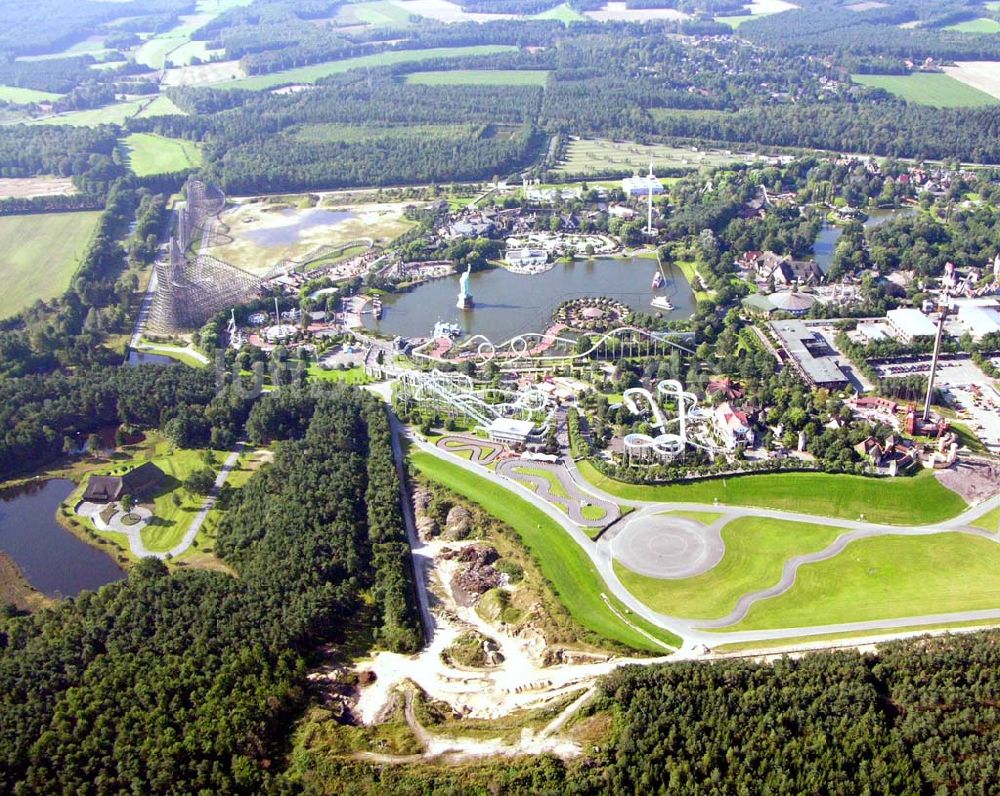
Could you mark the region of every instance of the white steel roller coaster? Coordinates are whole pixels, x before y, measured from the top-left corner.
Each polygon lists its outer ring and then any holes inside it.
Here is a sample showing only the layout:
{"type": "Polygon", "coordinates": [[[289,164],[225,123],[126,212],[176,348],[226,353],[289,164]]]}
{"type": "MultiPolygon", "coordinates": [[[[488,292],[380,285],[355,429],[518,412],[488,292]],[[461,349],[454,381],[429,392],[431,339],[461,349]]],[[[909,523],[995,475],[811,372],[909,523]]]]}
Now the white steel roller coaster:
{"type": "Polygon", "coordinates": [[[478,387],[472,378],[464,374],[433,371],[405,370],[398,375],[396,397],[405,406],[410,404],[423,405],[452,416],[459,414],[486,428],[495,420],[502,418],[533,421],[543,435],[547,431],[556,409],[555,404],[547,394],[533,386],[521,387],[515,390],[485,386],[478,387]]]}
{"type": "Polygon", "coordinates": [[[625,456],[629,464],[641,464],[674,459],[682,457],[688,446],[706,451],[713,455],[725,452],[724,446],[717,444],[712,438],[712,414],[698,407],[697,395],[686,391],[681,383],[675,380],[663,380],[656,385],[656,398],[650,391],[643,388],[630,388],[623,392],[623,402],[632,414],[642,414],[637,399],[641,399],[647,404],[652,417],[651,426],[660,433],[655,436],[639,433],[627,434],[624,439],[625,456]],[[661,407],[660,401],[673,403],[676,408],[677,417],[668,420],[661,407]],[[667,431],[668,427],[676,424],[676,431],[667,431]]]}

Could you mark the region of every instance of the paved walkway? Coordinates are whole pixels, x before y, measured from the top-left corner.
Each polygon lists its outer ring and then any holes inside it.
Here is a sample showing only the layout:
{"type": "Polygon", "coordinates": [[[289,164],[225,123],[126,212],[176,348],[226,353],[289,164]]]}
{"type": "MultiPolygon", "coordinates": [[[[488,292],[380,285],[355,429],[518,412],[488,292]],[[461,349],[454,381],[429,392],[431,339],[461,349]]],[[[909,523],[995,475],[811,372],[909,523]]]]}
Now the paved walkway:
{"type": "MultiPolygon", "coordinates": [[[[490,481],[519,495],[561,525],[572,540],[581,546],[591,559],[611,593],[637,615],[658,626],[679,635],[685,641],[685,646],[726,644],[786,639],[846,632],[858,632],[959,622],[1000,620],[1000,608],[981,611],[970,611],[826,625],[754,631],[711,632],[711,622],[666,615],[653,610],[633,596],[619,580],[612,566],[612,542],[622,531],[607,534],[595,543],[565,514],[525,486],[431,445],[412,434],[410,439],[415,446],[490,481]]],[[[670,511],[722,512],[726,515],[719,524],[744,516],[755,516],[833,526],[845,529],[845,534],[824,551],[810,555],[821,556],[839,543],[845,546],[854,539],[885,535],[925,535],[944,532],[970,532],[1000,544],[1000,537],[981,531],[969,531],[963,526],[1000,505],[1000,494],[950,520],[935,524],[916,527],[880,525],[858,520],[847,520],[766,509],[691,503],[664,503],[622,500],[609,495],[582,480],[572,463],[567,462],[567,474],[581,490],[601,499],[633,506],[651,513],[670,511]],[[851,539],[854,531],[864,532],[851,539]]],[[[793,564],[790,560],[783,575],[782,592],[794,584],[794,573],[804,561],[793,564]]],[[[749,604],[766,596],[761,593],[746,596],[749,604]]],[[[737,622],[732,615],[721,621],[737,622]]],[[[828,558],[837,554],[838,550],[829,553],[828,558]]]]}
{"type": "Polygon", "coordinates": [[[448,435],[437,440],[437,446],[451,453],[470,452],[470,461],[485,465],[492,463],[504,450],[501,446],[478,438],[461,435],[448,435]]]}
{"type": "Polygon", "coordinates": [[[617,520],[621,514],[616,503],[597,498],[582,492],[568,476],[564,468],[554,464],[522,459],[507,459],[498,463],[496,467],[497,474],[505,478],[524,484],[533,489],[534,493],[544,500],[564,510],[572,521],[585,527],[594,528],[601,528],[617,520]],[[583,514],[584,505],[595,506],[603,512],[602,517],[595,519],[588,519],[583,514]],[[547,472],[562,487],[563,495],[554,494],[553,481],[543,476],[524,471],[534,470],[547,472]]]}

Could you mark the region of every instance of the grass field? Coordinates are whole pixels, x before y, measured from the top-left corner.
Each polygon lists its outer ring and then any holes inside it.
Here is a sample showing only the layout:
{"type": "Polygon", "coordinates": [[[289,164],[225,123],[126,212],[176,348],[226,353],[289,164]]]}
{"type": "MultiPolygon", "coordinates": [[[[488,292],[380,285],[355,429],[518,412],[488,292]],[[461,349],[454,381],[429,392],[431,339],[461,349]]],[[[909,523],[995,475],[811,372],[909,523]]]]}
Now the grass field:
{"type": "Polygon", "coordinates": [[[609,176],[617,175],[626,176],[639,172],[645,173],[653,160],[654,169],[666,167],[697,168],[704,166],[718,166],[739,162],[746,162],[754,158],[715,150],[701,151],[664,145],[647,145],[634,142],[618,142],[602,139],[579,139],[570,141],[567,145],[564,157],[554,170],[560,174],[578,176],[594,175],[609,176]]]}
{"type": "Polygon", "coordinates": [[[122,145],[126,153],[131,170],[138,176],[173,173],[200,166],[203,161],[202,153],[197,143],[180,139],[169,138],[155,134],[143,133],[134,133],[122,140],[122,145]]]}
{"type": "Polygon", "coordinates": [[[980,528],[995,533],[1000,532],[1000,508],[996,508],[970,523],[968,523],[974,527],[980,528]]]}
{"type": "Polygon", "coordinates": [[[535,15],[532,19],[549,20],[559,20],[566,24],[574,22],[586,21],[587,18],[571,7],[568,3],[565,3],[535,15]]]}
{"type": "Polygon", "coordinates": [[[136,115],[136,118],[150,118],[159,116],[178,115],[187,115],[179,108],[166,96],[161,95],[156,97],[150,102],[142,107],[136,115]]]}
{"type": "Polygon", "coordinates": [[[365,372],[363,367],[358,366],[344,370],[335,369],[333,370],[325,370],[314,364],[307,367],[307,373],[310,377],[321,381],[336,382],[342,382],[350,384],[362,385],[370,383],[372,380],[365,372]]]}
{"type": "Polygon", "coordinates": [[[440,124],[386,125],[382,126],[368,125],[355,125],[332,123],[310,123],[298,127],[290,135],[298,141],[309,143],[352,143],[370,141],[377,139],[395,138],[410,139],[416,137],[460,139],[471,138],[481,127],[469,124],[440,124]]]}
{"type": "Polygon", "coordinates": [[[970,34],[995,34],[1000,32],[1000,23],[991,18],[983,17],[957,23],[946,27],[943,29],[970,34]]]}
{"type": "Polygon", "coordinates": [[[714,291],[706,291],[701,288],[701,284],[697,277],[697,265],[692,261],[675,261],[673,264],[680,270],[691,287],[694,297],[697,302],[712,300],[714,296],[714,291]]]}
{"type": "Polygon", "coordinates": [[[321,78],[359,68],[383,66],[395,64],[452,57],[465,57],[515,51],[516,47],[504,45],[479,45],[475,46],[431,48],[420,50],[393,50],[370,55],[328,62],[231,81],[217,83],[216,87],[226,89],[263,90],[286,84],[313,83],[321,78]]]}
{"type": "MultiPolygon", "coordinates": [[[[515,529],[559,597],[577,622],[602,636],[638,649],[660,653],[664,650],[621,620],[602,599],[603,583],[602,578],[584,551],[566,535],[564,531],[544,513],[516,495],[498,488],[490,482],[427,453],[411,452],[409,459],[414,467],[436,482],[480,505],[485,511],[502,520],[515,529]]],[[[668,644],[679,646],[681,640],[633,615],[628,620],[668,644]]],[[[620,613],[627,615],[628,611],[612,598],[612,603],[620,613]]]]}
{"type": "Polygon", "coordinates": [[[722,560],[711,570],[696,577],[679,580],[659,579],[637,574],[615,561],[614,570],[628,590],[644,603],[659,612],[671,615],[704,619],[721,618],[735,609],[738,600],[742,595],[772,586],[779,581],[784,563],[793,556],[822,550],[831,544],[845,530],[828,526],[750,517],[744,517],[728,523],[721,532],[727,550],[722,560]]]}
{"type": "Polygon", "coordinates": [[[1000,544],[957,532],[918,537],[882,537],[854,542],[834,559],[800,567],[794,587],[779,596],[755,604],[743,621],[728,629],[742,630],[796,627],[1000,608],[1000,544]]]}
{"type": "Polygon", "coordinates": [[[580,473],[595,486],[617,497],[629,500],[700,503],[753,506],[836,518],[857,519],[862,513],[870,522],[901,525],[922,524],[942,521],[958,515],[967,507],[965,501],[955,493],[940,484],[928,470],[912,478],[880,479],[858,476],[805,472],[793,472],[742,476],[733,478],[701,480],[687,483],[658,486],[631,485],[606,477],[588,462],[582,460],[578,465],[580,473]]]}
{"type": "Polygon", "coordinates": [[[930,73],[918,73],[907,75],[850,75],[854,82],[873,88],[880,88],[911,103],[943,108],[948,107],[978,107],[997,104],[1000,100],[984,92],[965,84],[946,74],[930,73]]]}
{"type": "Polygon", "coordinates": [[[62,294],[67,288],[92,235],[100,214],[96,211],[6,216],[0,217],[0,241],[5,242],[0,255],[0,278],[4,287],[0,293],[0,318],[9,317],[39,299],[47,300],[62,294]]]}
{"type": "Polygon", "coordinates": [[[372,0],[368,2],[349,3],[342,6],[335,20],[336,25],[344,25],[367,24],[377,26],[387,26],[398,27],[411,25],[410,13],[390,0],[372,0]]]}
{"type": "Polygon", "coordinates": [[[547,81],[549,72],[544,70],[469,70],[415,72],[406,76],[406,82],[427,85],[494,85],[537,86],[544,87],[547,81]]]}
{"type": "Polygon", "coordinates": [[[57,99],[62,95],[49,92],[3,85],[0,85],[0,101],[22,104],[35,103],[57,99]]]}

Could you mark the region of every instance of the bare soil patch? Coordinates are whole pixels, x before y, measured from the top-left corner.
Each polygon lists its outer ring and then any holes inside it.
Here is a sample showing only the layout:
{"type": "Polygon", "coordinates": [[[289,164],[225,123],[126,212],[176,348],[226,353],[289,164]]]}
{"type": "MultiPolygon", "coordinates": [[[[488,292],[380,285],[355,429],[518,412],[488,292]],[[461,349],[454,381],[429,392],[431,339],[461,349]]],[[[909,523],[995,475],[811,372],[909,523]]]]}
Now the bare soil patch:
{"type": "Polygon", "coordinates": [[[66,196],[78,193],[70,178],[66,178],[51,176],[38,176],[29,178],[0,178],[0,199],[15,198],[33,198],[47,196],[66,196]]]}
{"type": "Polygon", "coordinates": [[[979,503],[1000,491],[1000,463],[983,460],[965,460],[957,463],[954,467],[939,471],[935,474],[940,483],[958,494],[964,499],[971,504],[979,503]]]}
{"type": "Polygon", "coordinates": [[[1000,98],[1000,62],[992,61],[971,61],[967,62],[958,62],[953,66],[944,67],[945,73],[957,80],[967,85],[989,94],[994,97],[1000,98]]]}

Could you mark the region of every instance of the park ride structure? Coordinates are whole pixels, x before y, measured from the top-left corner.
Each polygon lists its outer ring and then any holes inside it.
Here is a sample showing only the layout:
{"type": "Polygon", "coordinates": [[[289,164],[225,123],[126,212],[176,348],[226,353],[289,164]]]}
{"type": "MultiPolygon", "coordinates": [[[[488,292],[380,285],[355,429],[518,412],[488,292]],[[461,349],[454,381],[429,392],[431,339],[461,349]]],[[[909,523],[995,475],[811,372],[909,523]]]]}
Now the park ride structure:
{"type": "Polygon", "coordinates": [[[473,378],[465,374],[437,370],[425,371],[412,369],[401,371],[396,380],[395,398],[401,408],[406,411],[412,407],[428,408],[450,417],[460,416],[487,429],[495,420],[503,419],[529,421],[535,424],[537,436],[545,436],[552,424],[556,406],[548,394],[531,385],[506,387],[477,385],[473,378]]]}
{"type": "Polygon", "coordinates": [[[166,256],[159,257],[154,265],[157,285],[150,309],[148,326],[150,333],[167,335],[199,328],[219,311],[244,303],[258,296],[263,283],[261,279],[233,265],[205,253],[206,249],[232,240],[219,216],[226,204],[225,194],[217,187],[198,180],[189,180],[185,186],[186,203],[175,211],[175,221],[166,256]]]}
{"type": "Polygon", "coordinates": [[[657,332],[633,326],[621,326],[602,333],[596,337],[585,336],[586,344],[580,345],[580,339],[561,336],[564,327],[557,325],[542,333],[527,333],[513,336],[496,344],[483,334],[474,334],[458,345],[447,347],[442,354],[435,338],[411,350],[411,356],[417,361],[458,364],[472,361],[478,368],[494,363],[500,370],[525,372],[550,370],[559,366],[582,365],[591,360],[622,358],[664,356],[676,349],[691,354],[692,334],[683,332],[657,332]]]}
{"type": "Polygon", "coordinates": [[[651,417],[651,426],[658,432],[655,436],[642,433],[630,433],[624,437],[624,456],[628,465],[650,465],[682,458],[689,447],[705,451],[712,456],[725,453],[727,448],[713,440],[713,417],[711,412],[699,407],[697,395],[685,390],[680,381],[670,379],[659,382],[655,388],[656,395],[644,388],[628,388],[623,393],[623,402],[632,414],[643,414],[638,401],[645,403],[651,417]],[[668,403],[673,405],[677,416],[669,419],[661,406],[668,403]]]}

